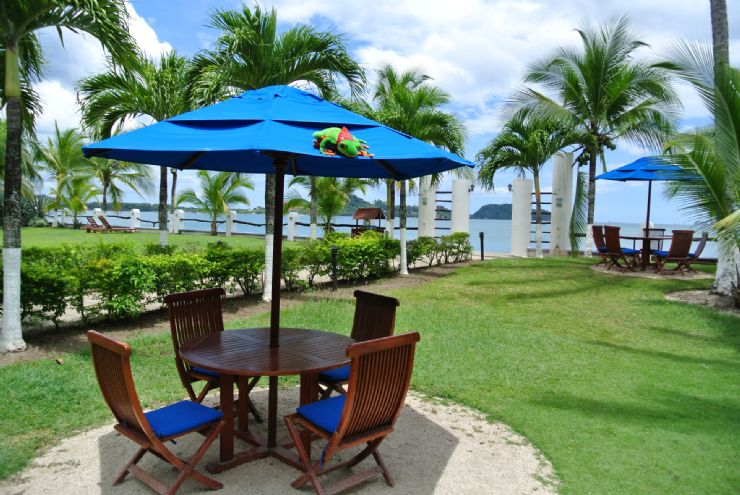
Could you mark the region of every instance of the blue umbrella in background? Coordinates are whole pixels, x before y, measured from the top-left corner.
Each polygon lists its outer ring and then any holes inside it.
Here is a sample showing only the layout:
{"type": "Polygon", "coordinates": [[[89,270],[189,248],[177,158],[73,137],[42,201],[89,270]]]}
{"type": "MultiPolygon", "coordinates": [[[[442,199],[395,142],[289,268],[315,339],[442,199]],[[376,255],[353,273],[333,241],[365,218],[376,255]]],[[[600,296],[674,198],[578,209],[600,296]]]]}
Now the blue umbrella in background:
{"type": "Polygon", "coordinates": [[[651,199],[653,181],[673,181],[694,180],[699,177],[689,172],[687,172],[679,166],[668,164],[663,157],[643,157],[631,163],[597,176],[596,180],[631,181],[648,181],[648,189],[647,210],[645,227],[649,229],[650,223],[651,199]]]}
{"type": "Polygon", "coordinates": [[[280,275],[282,238],[282,208],[284,197],[284,175],[407,179],[474,165],[467,160],[347,110],[308,92],[288,86],[272,86],[247,92],[219,103],[193,111],[83,147],[84,156],[105,158],[185,169],[198,169],[250,173],[276,174],[274,257],[272,275],[272,293],[270,346],[279,346],[280,275]],[[312,134],[326,127],[345,127],[357,138],[366,141],[373,156],[359,156],[354,158],[324,155],[314,146],[312,134]]]}

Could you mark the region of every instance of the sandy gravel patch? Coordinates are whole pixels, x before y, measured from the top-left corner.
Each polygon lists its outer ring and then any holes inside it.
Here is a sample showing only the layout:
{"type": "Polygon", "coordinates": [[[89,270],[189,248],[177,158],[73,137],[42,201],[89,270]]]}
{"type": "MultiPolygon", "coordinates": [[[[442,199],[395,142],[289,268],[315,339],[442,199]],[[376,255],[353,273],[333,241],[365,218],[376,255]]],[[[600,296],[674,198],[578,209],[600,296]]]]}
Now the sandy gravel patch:
{"type": "Polygon", "coordinates": [[[632,271],[623,272],[621,267],[616,267],[608,270],[606,266],[602,264],[590,265],[592,270],[617,276],[637,277],[658,280],[678,279],[683,280],[698,280],[713,279],[714,275],[707,273],[698,271],[694,272],[676,272],[669,268],[663,272],[659,273],[654,270],[649,268],[645,271],[640,271],[630,272],[632,271]]]}
{"type": "Polygon", "coordinates": [[[731,296],[724,296],[711,293],[707,290],[689,290],[685,291],[680,291],[664,294],[667,300],[697,305],[718,310],[722,313],[729,314],[740,317],[740,308],[735,307],[734,301],[731,296]]]}
{"type": "MultiPolygon", "coordinates": [[[[396,487],[390,488],[379,478],[348,492],[354,494],[477,494],[555,494],[557,485],[551,466],[527,440],[502,423],[489,423],[479,414],[464,407],[427,400],[416,394],[410,394],[395,431],[382,446],[380,450],[396,481],[396,487]]],[[[112,488],[111,481],[135,450],[135,445],[114,432],[109,425],[67,439],[38,458],[25,470],[0,483],[0,494],[59,495],[105,494],[126,495],[155,493],[131,476],[121,485],[112,488]]],[[[313,493],[308,486],[299,491],[288,486],[300,473],[275,459],[267,458],[244,465],[214,476],[225,485],[218,493],[224,495],[313,493]]],[[[149,454],[141,464],[162,480],[174,480],[174,470],[149,454]]],[[[198,434],[179,440],[172,448],[186,457],[190,457],[196,443],[203,440],[198,434]]],[[[281,391],[280,400],[283,414],[290,412],[297,402],[297,389],[281,391]]],[[[188,480],[177,494],[207,493],[200,485],[188,480]]],[[[206,462],[217,459],[218,449],[216,441],[205,457],[206,462]]],[[[255,392],[255,402],[262,408],[266,402],[266,391],[255,392]]],[[[373,460],[365,460],[357,467],[364,470],[373,460]]],[[[317,441],[314,446],[317,452],[324,446],[317,441]]],[[[237,441],[237,449],[246,447],[237,441]]]]}

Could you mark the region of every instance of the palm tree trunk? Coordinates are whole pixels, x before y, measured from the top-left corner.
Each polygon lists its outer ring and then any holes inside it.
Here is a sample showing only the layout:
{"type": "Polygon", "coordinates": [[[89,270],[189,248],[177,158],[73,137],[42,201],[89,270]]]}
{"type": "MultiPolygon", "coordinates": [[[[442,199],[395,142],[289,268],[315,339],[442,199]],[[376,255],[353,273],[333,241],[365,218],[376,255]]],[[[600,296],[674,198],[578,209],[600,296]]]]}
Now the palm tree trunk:
{"type": "Polygon", "coordinates": [[[19,66],[16,45],[6,43],[6,59],[5,88],[7,126],[4,182],[3,261],[3,313],[2,330],[0,334],[0,352],[24,350],[26,346],[22,336],[20,303],[21,281],[21,213],[20,209],[22,176],[21,171],[22,128],[21,115],[19,66]]]}
{"type": "Polygon", "coordinates": [[[312,176],[310,178],[310,239],[315,240],[317,236],[317,208],[316,193],[317,195],[316,186],[316,177],[312,176]]]}
{"type": "Polygon", "coordinates": [[[168,175],[167,167],[161,165],[160,170],[160,185],[159,196],[158,217],[160,236],[160,245],[168,245],[167,206],[167,173],[168,175]]]}
{"type": "Polygon", "coordinates": [[[535,216],[536,226],[536,232],[535,237],[536,249],[535,256],[539,258],[543,258],[542,241],[542,224],[541,201],[541,195],[539,171],[535,169],[533,174],[534,178],[535,200],[535,208],[536,212],[535,216]]]}
{"type": "Polygon", "coordinates": [[[407,206],[406,203],[407,181],[403,180],[400,184],[399,201],[400,209],[399,207],[400,227],[400,275],[408,275],[406,243],[407,206]]]}
{"type": "Polygon", "coordinates": [[[174,222],[174,216],[176,204],[176,189],[177,179],[178,173],[176,168],[172,168],[171,171],[172,175],[171,196],[170,201],[171,199],[171,206],[170,211],[172,216],[174,222]]]}
{"type": "Polygon", "coordinates": [[[215,217],[213,217],[211,221],[211,228],[210,235],[212,236],[216,236],[218,235],[217,228],[217,218],[215,217]]]}
{"type": "Polygon", "coordinates": [[[271,301],[272,273],[273,258],[272,256],[274,237],[274,213],[277,206],[275,203],[275,189],[276,179],[275,174],[267,174],[265,184],[265,258],[264,287],[262,299],[265,301],[271,301]]]}
{"type": "MultiPolygon", "coordinates": [[[[595,183],[597,155],[596,145],[593,145],[590,156],[589,163],[588,179],[587,204],[586,240],[584,250],[586,256],[590,256],[593,244],[592,231],[592,226],[594,221],[595,199],[595,183]]],[[[598,139],[594,135],[594,142],[598,139]]]]}
{"type": "Polygon", "coordinates": [[[715,66],[719,66],[720,64],[729,65],[729,32],[726,0],[710,0],[711,21],[713,44],[713,53],[715,66]]]}
{"type": "Polygon", "coordinates": [[[391,179],[386,180],[387,190],[387,197],[386,230],[390,238],[394,238],[394,222],[395,200],[395,182],[391,179]]]}
{"type": "Polygon", "coordinates": [[[109,185],[108,181],[103,181],[102,198],[102,211],[104,215],[105,215],[108,210],[107,207],[107,192],[109,185]]]}

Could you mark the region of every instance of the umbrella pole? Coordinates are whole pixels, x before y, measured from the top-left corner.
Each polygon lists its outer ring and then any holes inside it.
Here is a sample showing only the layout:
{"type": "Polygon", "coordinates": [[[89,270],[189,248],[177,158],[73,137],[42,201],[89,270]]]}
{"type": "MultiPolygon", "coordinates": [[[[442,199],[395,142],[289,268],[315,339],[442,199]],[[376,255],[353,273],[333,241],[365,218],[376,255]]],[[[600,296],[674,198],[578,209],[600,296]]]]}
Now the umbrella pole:
{"type": "Polygon", "coordinates": [[[270,343],[270,347],[279,347],[280,307],[281,271],[281,261],[283,233],[283,212],[284,190],[284,180],[286,161],[281,158],[276,158],[273,164],[275,168],[275,177],[276,183],[275,187],[274,210],[274,226],[272,279],[271,296],[270,343]]]}
{"type": "Polygon", "coordinates": [[[648,189],[647,210],[645,228],[648,229],[650,228],[650,217],[651,203],[651,199],[652,181],[651,180],[647,182],[649,183],[648,189]]]}

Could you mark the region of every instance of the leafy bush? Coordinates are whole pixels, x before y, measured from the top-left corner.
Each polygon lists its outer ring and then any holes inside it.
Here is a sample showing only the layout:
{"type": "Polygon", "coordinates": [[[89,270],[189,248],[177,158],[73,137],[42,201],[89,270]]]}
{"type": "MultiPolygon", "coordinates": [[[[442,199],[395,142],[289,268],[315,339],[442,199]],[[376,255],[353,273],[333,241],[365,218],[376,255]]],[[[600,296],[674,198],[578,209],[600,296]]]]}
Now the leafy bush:
{"type": "Polygon", "coordinates": [[[71,283],[68,275],[61,273],[53,266],[37,263],[22,263],[21,274],[21,310],[22,318],[34,317],[51,320],[55,326],[59,327],[59,320],[66,310],[67,304],[67,297],[71,283]]]}
{"type": "Polygon", "coordinates": [[[283,248],[281,256],[281,273],[283,282],[285,283],[286,289],[290,291],[295,290],[305,289],[308,283],[300,278],[300,272],[304,269],[303,262],[302,252],[300,249],[288,248],[283,248]]]}
{"type": "Polygon", "coordinates": [[[454,262],[458,262],[470,259],[472,255],[472,246],[469,240],[469,233],[458,232],[447,236],[442,236],[439,243],[440,253],[439,253],[443,258],[445,263],[454,262]]]}
{"type": "Polygon", "coordinates": [[[170,255],[174,254],[177,249],[176,245],[163,245],[156,243],[147,243],[144,247],[144,254],[148,256],[157,255],[170,255]]]}
{"type": "Polygon", "coordinates": [[[329,243],[317,240],[311,240],[303,244],[301,254],[301,262],[307,273],[307,279],[309,286],[313,286],[313,283],[316,276],[324,276],[330,274],[331,262],[331,255],[329,243]]]}

